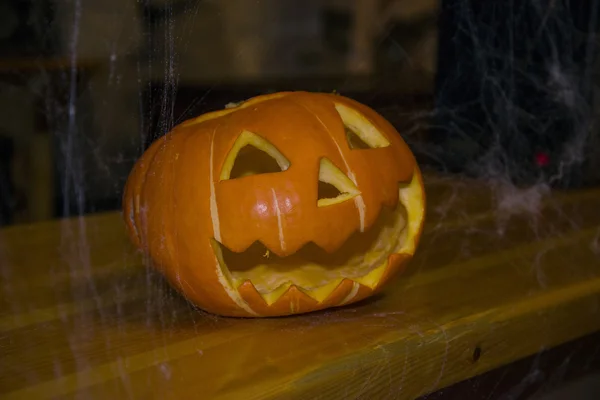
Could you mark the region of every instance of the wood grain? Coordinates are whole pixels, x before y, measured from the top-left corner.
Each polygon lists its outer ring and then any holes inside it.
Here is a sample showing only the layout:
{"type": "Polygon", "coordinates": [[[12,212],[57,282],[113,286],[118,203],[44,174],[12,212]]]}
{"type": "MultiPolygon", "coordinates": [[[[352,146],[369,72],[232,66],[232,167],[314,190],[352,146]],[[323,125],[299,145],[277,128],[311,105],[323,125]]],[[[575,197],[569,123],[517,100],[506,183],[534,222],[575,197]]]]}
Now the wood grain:
{"type": "Polygon", "coordinates": [[[600,329],[600,189],[550,194],[532,211],[509,217],[495,205],[501,193],[490,189],[488,184],[453,178],[426,176],[429,209],[426,229],[416,256],[406,274],[397,278],[382,295],[353,306],[295,317],[256,320],[220,318],[195,309],[170,288],[158,274],[143,267],[143,257],[128,243],[119,212],[7,228],[0,231],[0,259],[2,275],[0,314],[0,397],[8,399],[75,398],[118,398],[287,399],[345,399],[414,398],[600,329]]]}

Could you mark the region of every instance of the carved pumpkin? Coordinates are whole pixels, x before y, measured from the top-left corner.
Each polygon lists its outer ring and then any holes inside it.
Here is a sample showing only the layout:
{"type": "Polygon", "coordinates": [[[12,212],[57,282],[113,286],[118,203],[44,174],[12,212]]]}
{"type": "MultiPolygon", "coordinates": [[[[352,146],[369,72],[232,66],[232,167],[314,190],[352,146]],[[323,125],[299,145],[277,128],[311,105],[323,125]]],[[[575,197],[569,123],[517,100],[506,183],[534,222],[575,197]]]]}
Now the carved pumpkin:
{"type": "Polygon", "coordinates": [[[124,218],[132,241],[150,256],[154,263],[190,301],[206,311],[227,316],[277,316],[301,313],[353,303],[372,295],[401,270],[414,253],[423,225],[425,201],[421,175],[413,155],[392,125],[370,108],[348,98],[333,94],[298,92],[283,92],[253,98],[240,104],[186,121],[152,144],[133,167],[124,192],[124,218]]]}

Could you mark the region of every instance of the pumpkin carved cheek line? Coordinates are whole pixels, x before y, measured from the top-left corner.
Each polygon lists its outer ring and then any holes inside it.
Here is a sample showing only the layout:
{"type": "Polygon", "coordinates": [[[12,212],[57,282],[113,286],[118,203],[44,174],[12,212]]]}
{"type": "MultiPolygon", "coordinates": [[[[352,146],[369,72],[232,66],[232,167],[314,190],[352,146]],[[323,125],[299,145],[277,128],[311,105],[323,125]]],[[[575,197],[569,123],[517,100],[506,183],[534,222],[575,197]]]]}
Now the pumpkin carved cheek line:
{"type": "Polygon", "coordinates": [[[127,185],[131,185],[130,191],[131,203],[130,201],[131,210],[129,214],[130,218],[129,225],[132,230],[134,242],[145,249],[147,243],[146,233],[142,228],[142,216],[139,214],[143,211],[140,206],[142,193],[146,184],[146,179],[149,172],[152,168],[153,163],[156,156],[161,149],[164,143],[156,141],[150,146],[143,157],[136,166],[137,169],[129,177],[127,185]]]}
{"type": "Polygon", "coordinates": [[[210,183],[209,194],[210,192],[210,214],[212,222],[213,228],[213,234],[216,240],[221,241],[220,224],[217,201],[216,198],[215,184],[214,173],[214,141],[216,133],[217,127],[213,131],[211,138],[210,147],[209,165],[210,183]]]}
{"type": "MultiPolygon", "coordinates": [[[[214,144],[217,128],[215,128],[211,134],[209,161],[209,201],[210,213],[213,229],[213,234],[217,242],[221,240],[220,222],[218,209],[218,205],[216,199],[214,165],[214,144]]],[[[215,272],[218,280],[231,300],[248,313],[255,316],[256,314],[244,300],[240,296],[237,290],[233,286],[231,276],[228,270],[222,268],[222,256],[216,250],[213,243],[213,250],[215,250],[215,272]]]]}

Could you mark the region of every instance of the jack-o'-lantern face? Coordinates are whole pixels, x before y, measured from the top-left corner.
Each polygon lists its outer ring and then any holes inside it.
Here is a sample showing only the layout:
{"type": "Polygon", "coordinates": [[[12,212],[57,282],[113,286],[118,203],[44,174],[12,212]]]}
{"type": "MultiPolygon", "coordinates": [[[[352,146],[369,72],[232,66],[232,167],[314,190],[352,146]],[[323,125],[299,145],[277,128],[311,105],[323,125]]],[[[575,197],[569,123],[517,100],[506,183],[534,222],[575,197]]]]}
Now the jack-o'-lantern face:
{"type": "Polygon", "coordinates": [[[254,98],[239,105],[186,121],[150,146],[131,171],[124,195],[124,214],[129,233],[134,243],[147,252],[165,275],[190,301],[209,312],[230,316],[275,316],[302,313],[356,302],[378,291],[413,256],[422,228],[425,204],[421,175],[412,153],[392,126],[370,108],[339,95],[301,92],[283,92],[254,98]]]}

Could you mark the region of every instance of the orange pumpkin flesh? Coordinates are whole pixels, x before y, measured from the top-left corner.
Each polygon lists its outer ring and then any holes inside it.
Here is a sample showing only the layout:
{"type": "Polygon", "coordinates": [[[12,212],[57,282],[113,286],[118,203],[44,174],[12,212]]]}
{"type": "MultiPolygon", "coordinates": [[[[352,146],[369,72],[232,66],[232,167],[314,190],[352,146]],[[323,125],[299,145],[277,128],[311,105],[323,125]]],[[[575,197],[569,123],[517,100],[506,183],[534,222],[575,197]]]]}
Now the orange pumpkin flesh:
{"type": "Polygon", "coordinates": [[[420,172],[412,153],[393,127],[372,109],[340,95],[300,92],[283,92],[254,98],[235,106],[186,121],[150,146],[131,171],[124,193],[124,215],[129,234],[134,244],[149,254],[154,263],[189,300],[204,310],[221,315],[253,317],[290,315],[353,303],[373,294],[403,268],[415,251],[424,220],[425,199],[420,172]]]}

